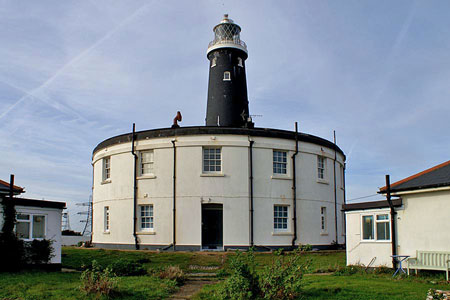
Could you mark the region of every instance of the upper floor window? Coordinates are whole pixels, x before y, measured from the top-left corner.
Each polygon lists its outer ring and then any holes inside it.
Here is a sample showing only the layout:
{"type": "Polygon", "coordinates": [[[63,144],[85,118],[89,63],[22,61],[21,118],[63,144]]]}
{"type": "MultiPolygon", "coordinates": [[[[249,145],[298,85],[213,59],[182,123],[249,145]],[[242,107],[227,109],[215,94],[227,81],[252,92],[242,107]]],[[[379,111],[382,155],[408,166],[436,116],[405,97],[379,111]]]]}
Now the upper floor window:
{"type": "Polygon", "coordinates": [[[231,81],[231,73],[229,71],[225,71],[224,74],[223,81],[231,81]]]}
{"type": "Polygon", "coordinates": [[[323,233],[327,232],[327,218],[326,207],[321,207],[321,232],[323,233]]]}
{"type": "Polygon", "coordinates": [[[216,66],[217,59],[218,58],[214,57],[211,62],[211,68],[216,66]]]}
{"type": "Polygon", "coordinates": [[[273,174],[286,174],[287,172],[287,152],[285,151],[273,150],[273,174]]]}
{"type": "Polygon", "coordinates": [[[109,179],[110,179],[111,171],[111,158],[109,157],[104,157],[102,161],[103,170],[102,175],[102,180],[105,181],[109,179]]]}
{"type": "Polygon", "coordinates": [[[389,214],[375,214],[371,215],[362,215],[362,240],[390,240],[390,227],[389,214]]]}
{"type": "Polygon", "coordinates": [[[239,67],[243,67],[243,62],[242,58],[238,57],[238,65],[239,67]]]}
{"type": "Polygon", "coordinates": [[[32,239],[41,239],[45,238],[46,219],[45,215],[23,214],[19,213],[16,218],[17,222],[15,228],[17,237],[27,240],[32,239]]]}
{"type": "Polygon", "coordinates": [[[274,205],[274,220],[273,218],[274,226],[274,230],[277,231],[287,231],[288,227],[288,206],[282,205],[274,205]]]}
{"type": "Polygon", "coordinates": [[[153,205],[151,204],[149,205],[141,205],[140,208],[140,226],[141,230],[153,230],[154,226],[154,214],[153,205]]]}
{"type": "Polygon", "coordinates": [[[105,232],[109,232],[110,230],[110,215],[109,206],[105,206],[104,209],[104,230],[105,232]]]}
{"type": "Polygon", "coordinates": [[[153,175],[154,155],[154,151],[152,150],[148,150],[150,151],[144,151],[140,152],[140,175],[153,175]]]}
{"type": "Polygon", "coordinates": [[[221,148],[213,147],[204,147],[203,150],[203,173],[219,173],[222,171],[221,166],[221,148]]]}
{"type": "Polygon", "coordinates": [[[317,156],[317,175],[318,179],[325,179],[326,160],[324,156],[317,156]]]}

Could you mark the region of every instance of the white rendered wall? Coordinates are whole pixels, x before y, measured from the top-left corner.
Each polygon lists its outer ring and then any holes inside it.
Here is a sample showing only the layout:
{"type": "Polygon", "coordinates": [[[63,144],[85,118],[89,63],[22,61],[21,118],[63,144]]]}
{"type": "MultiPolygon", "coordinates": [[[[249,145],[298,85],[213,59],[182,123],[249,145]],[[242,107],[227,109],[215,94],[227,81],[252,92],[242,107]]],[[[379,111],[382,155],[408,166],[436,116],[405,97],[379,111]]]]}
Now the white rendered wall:
{"type": "MultiPolygon", "coordinates": [[[[428,251],[450,251],[450,232],[447,225],[450,213],[450,190],[440,190],[435,189],[434,191],[409,193],[405,192],[401,194],[403,206],[400,208],[396,208],[397,244],[397,254],[402,255],[409,255],[415,258],[417,250],[428,251]]],[[[372,257],[377,257],[374,266],[379,266],[383,265],[392,266],[392,260],[390,256],[392,253],[391,242],[369,242],[361,241],[361,215],[373,212],[384,212],[389,214],[389,209],[381,209],[379,210],[370,210],[352,211],[346,213],[347,221],[347,264],[354,264],[361,263],[365,265],[369,263],[372,257]]]]}
{"type": "MultiPolygon", "coordinates": [[[[214,203],[223,204],[223,238],[224,246],[250,246],[249,216],[249,138],[253,140],[254,194],[254,244],[272,246],[281,245],[290,246],[293,237],[292,212],[293,207],[292,182],[292,162],[291,157],[295,150],[295,141],[284,139],[238,135],[193,135],[176,137],[177,165],[177,208],[176,229],[177,245],[201,246],[201,203],[214,203]],[[222,148],[222,173],[219,177],[202,174],[202,146],[216,146],[222,148]],[[289,230],[280,234],[273,232],[273,208],[274,204],[289,204],[289,230]],[[273,176],[273,149],[288,151],[288,173],[284,176],[273,176]]],[[[131,142],[110,146],[95,153],[93,159],[94,174],[93,193],[93,243],[133,244],[133,157],[131,153],[131,142]],[[111,156],[111,179],[109,183],[102,183],[102,158],[111,156]],[[104,233],[104,206],[110,206],[110,232],[104,233]]],[[[297,170],[297,201],[298,235],[297,244],[329,245],[335,240],[333,167],[334,151],[323,146],[303,142],[299,142],[299,153],[296,160],[297,170]],[[326,181],[322,183],[317,182],[317,155],[327,156],[326,181]],[[323,234],[320,229],[320,206],[327,206],[327,231],[323,234]]],[[[154,204],[154,232],[138,232],[141,245],[167,245],[172,244],[173,158],[172,138],[155,138],[136,141],[136,151],[152,149],[154,153],[154,177],[138,178],[138,187],[137,192],[138,204],[154,204]]],[[[344,191],[340,186],[340,165],[344,164],[342,155],[338,153],[336,165],[337,191],[338,238],[340,243],[344,242],[341,213],[344,191]]]]}
{"type": "Polygon", "coordinates": [[[346,238],[347,265],[361,265],[366,266],[375,258],[374,262],[370,266],[375,267],[383,266],[392,267],[392,258],[389,256],[392,254],[391,241],[362,241],[362,230],[361,221],[363,215],[372,214],[388,214],[390,220],[390,212],[389,208],[385,208],[381,209],[371,209],[346,212],[346,238]]]}
{"type": "MultiPolygon", "coordinates": [[[[62,211],[61,209],[47,208],[34,207],[24,206],[15,206],[16,213],[30,214],[37,215],[45,215],[45,239],[53,241],[52,246],[54,250],[54,256],[49,263],[61,263],[61,233],[62,211]]],[[[3,224],[3,212],[0,208],[0,228],[3,224]]]]}

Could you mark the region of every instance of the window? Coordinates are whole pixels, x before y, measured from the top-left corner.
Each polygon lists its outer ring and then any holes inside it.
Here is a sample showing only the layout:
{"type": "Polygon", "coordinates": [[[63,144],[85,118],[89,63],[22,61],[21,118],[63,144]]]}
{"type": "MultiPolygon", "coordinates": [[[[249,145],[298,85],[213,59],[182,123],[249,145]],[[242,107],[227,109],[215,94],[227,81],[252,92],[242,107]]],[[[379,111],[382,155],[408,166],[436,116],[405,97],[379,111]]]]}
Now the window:
{"type": "Polygon", "coordinates": [[[318,179],[325,179],[325,175],[326,161],[325,157],[321,156],[317,156],[317,159],[318,179]]]}
{"type": "Polygon", "coordinates": [[[154,153],[153,149],[149,151],[146,151],[140,152],[140,175],[153,175],[154,154],[154,153]]]}
{"type": "Polygon", "coordinates": [[[18,214],[16,218],[17,219],[16,228],[16,234],[19,238],[24,239],[41,239],[45,238],[45,216],[43,215],[19,214],[18,214]]]}
{"type": "Polygon", "coordinates": [[[110,161],[110,157],[106,157],[104,158],[103,159],[103,176],[102,180],[105,181],[109,179],[110,179],[110,169],[111,165],[110,161]]]}
{"type": "Polygon", "coordinates": [[[216,66],[217,59],[218,58],[214,57],[211,62],[211,68],[216,66]]]}
{"type": "Polygon", "coordinates": [[[243,62],[242,58],[238,57],[238,65],[239,67],[243,67],[243,62]]]}
{"type": "Polygon", "coordinates": [[[288,206],[275,205],[274,208],[274,230],[277,231],[287,231],[288,227],[288,206]]]}
{"type": "Polygon", "coordinates": [[[229,71],[225,71],[224,74],[223,82],[224,81],[231,81],[231,75],[229,71]]]}
{"type": "Polygon", "coordinates": [[[390,230],[389,219],[388,214],[383,214],[381,215],[377,215],[376,218],[376,230],[377,240],[390,240],[390,230]]]}
{"type": "Polygon", "coordinates": [[[285,151],[273,150],[273,173],[276,174],[286,174],[287,166],[287,152],[285,151]]]}
{"type": "Polygon", "coordinates": [[[140,208],[140,224],[141,230],[145,231],[146,230],[153,230],[154,226],[154,217],[153,205],[141,205],[140,208]]]}
{"type": "Polygon", "coordinates": [[[327,232],[327,220],[326,207],[321,207],[321,232],[323,233],[327,232]]]}
{"type": "Polygon", "coordinates": [[[386,241],[390,240],[390,225],[389,214],[376,214],[372,215],[366,215],[362,216],[362,240],[369,240],[386,241]]]}
{"type": "Polygon", "coordinates": [[[105,232],[109,232],[110,230],[110,219],[109,206],[105,206],[104,209],[104,230],[105,232]]]}
{"type": "Polygon", "coordinates": [[[221,148],[203,148],[203,173],[220,173],[221,171],[221,148]]]}

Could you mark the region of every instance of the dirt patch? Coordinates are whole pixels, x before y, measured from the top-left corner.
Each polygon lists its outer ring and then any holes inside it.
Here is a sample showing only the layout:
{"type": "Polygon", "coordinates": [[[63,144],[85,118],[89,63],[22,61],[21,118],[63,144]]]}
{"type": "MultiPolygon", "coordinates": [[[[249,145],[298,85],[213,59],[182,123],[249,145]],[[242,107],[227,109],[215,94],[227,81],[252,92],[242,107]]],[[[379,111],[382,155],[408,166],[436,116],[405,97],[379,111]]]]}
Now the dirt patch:
{"type": "Polygon", "coordinates": [[[169,299],[174,300],[190,299],[192,296],[199,292],[204,285],[216,283],[218,281],[206,280],[189,280],[191,279],[187,280],[183,286],[181,286],[178,292],[170,297],[169,299]]]}

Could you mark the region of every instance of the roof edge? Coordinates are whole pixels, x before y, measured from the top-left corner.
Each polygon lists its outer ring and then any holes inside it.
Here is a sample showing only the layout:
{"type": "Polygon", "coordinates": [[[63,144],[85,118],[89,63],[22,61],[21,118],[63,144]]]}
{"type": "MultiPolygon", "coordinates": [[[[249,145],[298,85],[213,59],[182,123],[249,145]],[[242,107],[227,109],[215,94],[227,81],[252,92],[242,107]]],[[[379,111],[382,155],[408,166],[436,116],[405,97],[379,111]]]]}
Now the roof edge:
{"type": "MultiPolygon", "coordinates": [[[[423,175],[431,172],[448,165],[450,164],[450,160],[445,162],[425,170],[405,178],[399,181],[393,182],[390,186],[392,191],[392,188],[398,185],[406,182],[423,175]]],[[[407,188],[399,190],[393,190],[398,191],[402,191],[418,189],[436,187],[434,186],[430,185],[428,186],[411,188],[407,188]]],[[[385,186],[380,188],[378,193],[383,193],[386,191],[387,187],[385,186]]]]}
{"type": "MultiPolygon", "coordinates": [[[[389,208],[389,204],[387,200],[381,200],[383,201],[363,202],[356,203],[350,204],[346,204],[342,205],[343,211],[350,211],[363,210],[370,209],[385,208],[389,208]]],[[[401,198],[392,200],[393,207],[400,207],[402,204],[402,199],[401,198]]]]}

